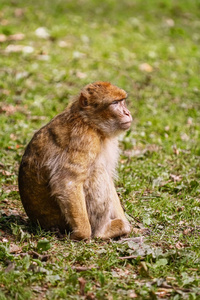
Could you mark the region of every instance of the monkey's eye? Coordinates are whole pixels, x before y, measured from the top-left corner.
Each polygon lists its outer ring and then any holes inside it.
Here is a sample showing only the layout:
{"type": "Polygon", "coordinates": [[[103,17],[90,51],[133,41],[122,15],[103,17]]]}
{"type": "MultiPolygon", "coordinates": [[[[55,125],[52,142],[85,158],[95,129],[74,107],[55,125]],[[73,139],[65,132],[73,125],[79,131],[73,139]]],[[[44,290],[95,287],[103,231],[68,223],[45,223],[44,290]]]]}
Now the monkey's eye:
{"type": "Polygon", "coordinates": [[[117,100],[114,101],[110,104],[115,105],[119,103],[119,101],[117,100]]]}
{"type": "Polygon", "coordinates": [[[112,105],[116,105],[120,103],[121,102],[125,102],[125,99],[120,99],[122,100],[115,100],[110,104],[112,105]]]}

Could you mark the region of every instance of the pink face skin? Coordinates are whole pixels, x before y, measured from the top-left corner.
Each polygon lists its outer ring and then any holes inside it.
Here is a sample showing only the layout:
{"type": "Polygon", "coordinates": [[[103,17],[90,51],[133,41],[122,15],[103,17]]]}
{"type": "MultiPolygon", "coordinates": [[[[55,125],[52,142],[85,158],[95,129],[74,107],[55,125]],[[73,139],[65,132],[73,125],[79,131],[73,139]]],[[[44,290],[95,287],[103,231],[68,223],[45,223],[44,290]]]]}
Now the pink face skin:
{"type": "Polygon", "coordinates": [[[122,100],[116,100],[111,103],[110,106],[113,112],[120,120],[120,125],[121,129],[125,130],[129,129],[130,126],[132,121],[132,117],[128,109],[127,110],[125,99],[120,99],[122,100]]]}

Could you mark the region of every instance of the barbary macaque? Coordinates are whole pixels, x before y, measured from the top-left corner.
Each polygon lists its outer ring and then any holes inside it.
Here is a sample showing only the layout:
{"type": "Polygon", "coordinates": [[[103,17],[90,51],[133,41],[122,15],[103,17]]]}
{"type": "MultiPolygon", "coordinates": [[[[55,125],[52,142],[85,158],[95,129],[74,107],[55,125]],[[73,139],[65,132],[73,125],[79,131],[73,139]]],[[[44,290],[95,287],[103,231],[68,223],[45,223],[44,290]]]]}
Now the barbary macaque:
{"type": "Polygon", "coordinates": [[[39,223],[42,228],[50,230],[55,228],[62,232],[71,233],[70,238],[78,240],[96,237],[107,239],[129,234],[131,226],[126,218],[115,188],[113,180],[116,174],[116,167],[119,153],[117,136],[123,131],[129,129],[132,121],[131,115],[126,106],[127,93],[122,89],[107,82],[94,82],[84,87],[79,94],[62,113],[53,118],[49,123],[36,132],[26,149],[21,162],[19,173],[19,189],[22,202],[27,214],[32,222],[39,223]]]}

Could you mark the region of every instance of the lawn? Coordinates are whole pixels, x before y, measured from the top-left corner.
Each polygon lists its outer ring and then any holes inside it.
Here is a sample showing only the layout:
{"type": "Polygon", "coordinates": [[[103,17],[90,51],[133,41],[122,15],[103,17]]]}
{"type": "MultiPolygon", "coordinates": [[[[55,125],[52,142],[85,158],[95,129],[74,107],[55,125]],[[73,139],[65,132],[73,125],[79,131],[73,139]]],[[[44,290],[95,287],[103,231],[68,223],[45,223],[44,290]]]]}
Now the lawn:
{"type": "Polygon", "coordinates": [[[200,299],[200,125],[200,3],[196,0],[154,0],[150,1],[134,0],[79,0],[75,1],[63,0],[42,1],[24,0],[1,0],[0,7],[0,208],[0,300],[15,299],[159,299],[200,299]],[[131,236],[122,239],[109,241],[95,240],[84,242],[75,242],[56,233],[45,232],[39,226],[35,227],[31,225],[24,211],[19,197],[17,181],[19,164],[25,148],[33,133],[66,107],[70,98],[77,94],[83,86],[97,80],[108,81],[126,90],[129,94],[128,103],[134,121],[131,129],[120,137],[121,154],[118,169],[119,177],[116,183],[117,190],[128,218],[135,229],[131,236]]]}

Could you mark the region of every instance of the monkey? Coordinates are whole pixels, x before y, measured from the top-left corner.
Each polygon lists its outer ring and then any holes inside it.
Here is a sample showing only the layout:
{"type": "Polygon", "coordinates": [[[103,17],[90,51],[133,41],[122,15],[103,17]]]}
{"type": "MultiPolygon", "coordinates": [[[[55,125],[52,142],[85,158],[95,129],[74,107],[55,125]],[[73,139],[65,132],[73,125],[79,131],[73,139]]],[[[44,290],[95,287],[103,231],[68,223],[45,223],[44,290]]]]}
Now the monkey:
{"type": "Polygon", "coordinates": [[[118,135],[131,127],[132,117],[126,106],[127,93],[122,89],[108,82],[98,81],[86,85],[67,107],[64,111],[56,116],[46,125],[36,132],[26,148],[20,164],[18,181],[19,185],[19,191],[23,206],[30,220],[35,223],[39,223],[42,228],[49,230],[56,227],[60,232],[68,233],[73,240],[83,240],[97,237],[105,240],[129,234],[131,230],[131,226],[125,215],[115,188],[114,182],[119,154],[118,135]]]}

